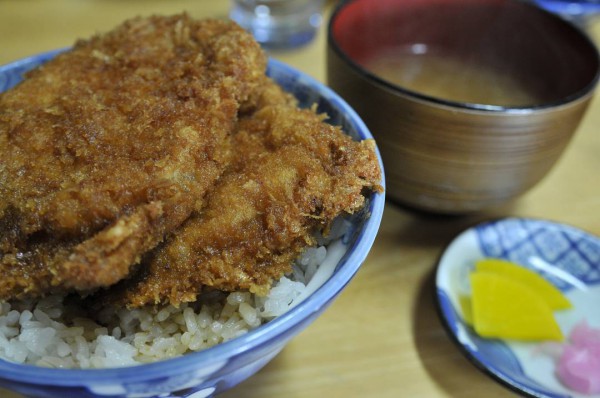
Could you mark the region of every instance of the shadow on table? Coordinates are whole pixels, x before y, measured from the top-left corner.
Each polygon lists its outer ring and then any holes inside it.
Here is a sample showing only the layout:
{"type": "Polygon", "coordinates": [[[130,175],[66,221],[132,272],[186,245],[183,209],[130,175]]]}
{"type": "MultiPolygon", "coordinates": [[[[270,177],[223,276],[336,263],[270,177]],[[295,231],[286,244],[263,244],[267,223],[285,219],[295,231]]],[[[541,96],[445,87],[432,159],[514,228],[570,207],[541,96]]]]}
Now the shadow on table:
{"type": "Polygon", "coordinates": [[[432,267],[432,271],[423,281],[413,314],[413,334],[417,351],[423,366],[440,388],[444,390],[449,396],[465,398],[472,397],[510,397],[514,395],[484,374],[468,361],[450,339],[445,330],[437,313],[434,299],[435,275],[435,267],[432,267]]]}
{"type": "Polygon", "coordinates": [[[418,246],[427,248],[427,251],[437,251],[424,266],[428,266],[429,270],[423,277],[412,310],[412,333],[416,350],[424,368],[431,378],[448,396],[465,398],[474,397],[508,397],[514,395],[471,364],[449,337],[437,313],[435,298],[435,272],[438,261],[444,250],[456,236],[466,229],[485,221],[501,218],[514,212],[513,203],[485,212],[461,216],[434,215],[408,208],[394,202],[389,210],[395,212],[399,211],[404,223],[398,233],[403,246],[418,246]]]}

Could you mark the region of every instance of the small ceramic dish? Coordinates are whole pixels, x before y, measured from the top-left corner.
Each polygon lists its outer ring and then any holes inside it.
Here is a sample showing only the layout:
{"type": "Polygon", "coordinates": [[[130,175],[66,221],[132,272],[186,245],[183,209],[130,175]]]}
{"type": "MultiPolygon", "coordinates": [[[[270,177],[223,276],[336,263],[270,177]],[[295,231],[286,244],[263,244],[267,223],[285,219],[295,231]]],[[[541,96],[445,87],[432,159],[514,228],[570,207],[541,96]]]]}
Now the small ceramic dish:
{"type": "Polygon", "coordinates": [[[474,364],[502,384],[527,396],[555,398],[578,397],[599,397],[600,395],[581,395],[564,386],[555,375],[556,360],[545,353],[540,343],[529,343],[481,338],[465,321],[458,298],[464,291],[468,278],[468,273],[476,260],[485,257],[502,258],[522,265],[542,275],[565,293],[573,305],[572,309],[555,312],[555,318],[566,337],[577,324],[585,320],[591,327],[600,328],[600,312],[597,307],[600,302],[600,239],[576,228],[544,220],[516,218],[508,218],[478,225],[465,231],[452,241],[441,257],[436,272],[436,301],[440,316],[451,337],[474,364]]]}

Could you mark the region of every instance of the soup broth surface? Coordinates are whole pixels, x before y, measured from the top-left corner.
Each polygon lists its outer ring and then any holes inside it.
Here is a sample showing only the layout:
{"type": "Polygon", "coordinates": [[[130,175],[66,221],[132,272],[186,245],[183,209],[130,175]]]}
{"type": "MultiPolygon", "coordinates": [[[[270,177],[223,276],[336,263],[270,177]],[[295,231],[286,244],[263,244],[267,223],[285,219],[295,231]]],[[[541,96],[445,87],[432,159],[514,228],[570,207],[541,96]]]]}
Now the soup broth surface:
{"type": "Polygon", "coordinates": [[[380,53],[365,62],[364,67],[381,78],[400,87],[436,98],[450,101],[511,107],[529,106],[539,103],[540,99],[509,74],[501,72],[495,68],[478,63],[471,63],[466,60],[426,50],[417,46],[416,50],[392,49],[380,53]]]}

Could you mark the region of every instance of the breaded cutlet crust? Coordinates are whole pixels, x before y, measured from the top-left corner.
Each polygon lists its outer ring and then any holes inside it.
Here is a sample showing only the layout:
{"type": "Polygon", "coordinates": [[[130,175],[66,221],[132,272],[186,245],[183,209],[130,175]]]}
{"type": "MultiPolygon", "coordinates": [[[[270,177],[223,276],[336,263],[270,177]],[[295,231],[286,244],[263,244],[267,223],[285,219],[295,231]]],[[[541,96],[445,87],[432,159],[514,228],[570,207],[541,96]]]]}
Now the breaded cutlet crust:
{"type": "Polygon", "coordinates": [[[202,290],[207,288],[225,291],[245,290],[262,295],[267,293],[273,282],[290,272],[293,260],[307,247],[315,244],[315,232],[325,230],[338,215],[354,213],[364,205],[366,191],[378,191],[381,178],[372,140],[356,142],[339,129],[323,122],[323,117],[310,109],[302,110],[290,105],[283,98],[280,102],[265,100],[262,107],[240,121],[234,140],[235,155],[230,166],[207,198],[207,205],[200,213],[193,215],[171,237],[144,260],[146,265],[130,278],[99,295],[99,299],[130,307],[168,303],[174,305],[195,301],[202,290]]]}
{"type": "Polygon", "coordinates": [[[113,31],[77,42],[74,48],[30,73],[18,87],[0,95],[0,252],[0,298],[36,296],[50,292],[76,290],[85,291],[113,284],[129,274],[132,265],[203,205],[205,195],[224,170],[231,157],[230,137],[236,123],[237,114],[265,79],[266,57],[249,34],[231,22],[212,20],[195,21],[185,14],[168,17],[137,18],[127,21],[113,31]]]}
{"type": "Polygon", "coordinates": [[[230,21],[196,20],[184,15],[131,19],[110,32],[77,43],[74,48],[34,71],[15,89],[0,95],[0,274],[0,300],[76,292],[86,297],[93,306],[115,305],[131,307],[192,302],[205,290],[248,291],[265,295],[273,283],[291,270],[292,261],[315,240],[315,231],[326,231],[335,217],[362,209],[367,192],[380,191],[381,176],[373,140],[356,142],[311,109],[299,109],[296,100],[265,75],[266,57],[252,37],[230,21]]]}

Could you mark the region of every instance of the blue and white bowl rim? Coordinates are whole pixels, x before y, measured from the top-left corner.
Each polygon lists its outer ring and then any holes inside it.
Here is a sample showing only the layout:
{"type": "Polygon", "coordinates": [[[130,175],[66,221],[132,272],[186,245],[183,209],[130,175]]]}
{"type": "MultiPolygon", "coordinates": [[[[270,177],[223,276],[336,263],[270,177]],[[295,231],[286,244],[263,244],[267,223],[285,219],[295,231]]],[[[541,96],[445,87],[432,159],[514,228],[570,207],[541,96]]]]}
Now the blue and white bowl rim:
{"type": "MultiPolygon", "coordinates": [[[[246,334],[203,351],[191,353],[178,357],[157,362],[129,367],[102,369],[56,369],[12,363],[0,359],[0,373],[3,378],[16,381],[62,386],[78,386],[93,383],[109,383],[116,380],[120,383],[134,383],[175,373],[181,370],[197,368],[198,361],[208,365],[221,362],[238,356],[252,349],[257,349],[271,341],[279,338],[324,306],[348,284],[366,257],[375,239],[382,218],[385,201],[385,193],[372,194],[369,204],[370,217],[365,223],[365,227],[355,241],[354,246],[347,249],[353,253],[343,261],[350,264],[340,264],[332,276],[310,296],[286,313],[246,334]]],[[[294,76],[299,83],[310,87],[319,93],[326,101],[331,102],[343,112],[361,139],[373,139],[372,134],[357,113],[340,97],[332,90],[314,78],[278,60],[270,58],[267,69],[281,71],[286,75],[294,76]]],[[[66,49],[58,49],[28,57],[0,66],[0,75],[17,68],[25,68],[31,64],[38,65],[51,59],[66,49]]],[[[381,186],[385,188],[385,180],[380,152],[376,149],[378,161],[382,171],[381,186]]]]}

